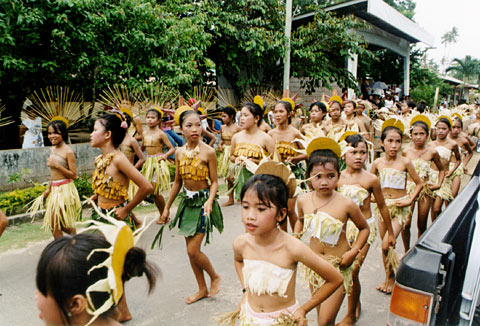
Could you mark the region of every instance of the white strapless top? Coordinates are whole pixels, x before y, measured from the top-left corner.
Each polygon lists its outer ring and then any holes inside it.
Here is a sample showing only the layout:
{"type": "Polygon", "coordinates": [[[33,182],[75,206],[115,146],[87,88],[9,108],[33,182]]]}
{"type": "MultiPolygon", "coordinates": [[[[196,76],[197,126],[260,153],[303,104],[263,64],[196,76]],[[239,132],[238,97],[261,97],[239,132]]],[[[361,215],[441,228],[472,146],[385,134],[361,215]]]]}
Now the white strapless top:
{"type": "Polygon", "coordinates": [[[281,297],[286,297],[285,293],[295,270],[284,268],[269,262],[262,260],[252,260],[244,259],[243,261],[244,265],[242,269],[242,272],[245,284],[249,291],[257,295],[261,295],[265,294],[272,295],[276,293],[281,297]]]}
{"type": "Polygon", "coordinates": [[[441,158],[446,160],[449,161],[450,161],[451,157],[451,153],[452,151],[444,146],[440,146],[442,145],[435,147],[436,150],[441,158]]]}
{"type": "Polygon", "coordinates": [[[326,244],[331,246],[335,246],[338,242],[344,224],[339,220],[331,216],[325,212],[319,211],[312,214],[308,214],[304,216],[304,233],[308,235],[306,236],[318,238],[322,242],[326,244]]]}
{"type": "Polygon", "coordinates": [[[379,176],[379,180],[382,188],[401,189],[406,189],[406,177],[407,173],[398,170],[393,168],[384,168],[378,171],[379,176]]]}
{"type": "Polygon", "coordinates": [[[358,185],[349,185],[345,184],[338,188],[338,192],[342,194],[344,196],[353,200],[358,206],[362,206],[364,202],[368,197],[369,196],[369,192],[365,189],[361,187],[358,185]]]}

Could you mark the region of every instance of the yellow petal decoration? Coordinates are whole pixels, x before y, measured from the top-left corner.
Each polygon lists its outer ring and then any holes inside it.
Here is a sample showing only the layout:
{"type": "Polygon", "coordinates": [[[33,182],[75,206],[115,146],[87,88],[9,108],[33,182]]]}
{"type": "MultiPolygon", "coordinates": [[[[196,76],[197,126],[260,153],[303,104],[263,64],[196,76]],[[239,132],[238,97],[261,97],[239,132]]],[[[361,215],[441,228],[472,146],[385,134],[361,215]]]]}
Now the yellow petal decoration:
{"type": "Polygon", "coordinates": [[[50,121],[52,122],[55,121],[60,121],[64,122],[68,130],[69,126],[69,123],[67,119],[61,116],[55,116],[53,117],[52,117],[50,121]]]}
{"type": "Polygon", "coordinates": [[[160,114],[160,119],[162,119],[164,115],[164,114],[161,108],[157,107],[158,106],[154,106],[150,109],[152,109],[156,111],[160,114]]]}
{"type": "Polygon", "coordinates": [[[427,126],[429,130],[431,127],[431,123],[430,119],[426,116],[422,114],[419,114],[417,115],[411,119],[410,124],[411,127],[415,122],[419,121],[424,122],[427,126]]]}
{"type": "Polygon", "coordinates": [[[280,100],[282,101],[290,103],[292,111],[293,110],[295,109],[295,104],[293,100],[291,98],[287,97],[284,97],[280,100]]]}
{"type": "Polygon", "coordinates": [[[453,126],[453,122],[451,118],[449,116],[445,115],[442,115],[437,118],[437,122],[442,118],[443,118],[447,119],[450,123],[450,127],[453,126]]]}
{"type": "Polygon", "coordinates": [[[390,126],[398,128],[401,132],[403,134],[405,129],[404,124],[400,120],[393,118],[389,118],[391,119],[387,119],[382,125],[381,130],[383,132],[385,128],[390,127],[390,126]]]}
{"type": "Polygon", "coordinates": [[[264,102],[262,97],[258,95],[256,95],[253,100],[254,103],[260,106],[260,107],[263,111],[264,106],[264,102]]]}
{"type": "Polygon", "coordinates": [[[334,140],[328,137],[320,137],[312,140],[308,145],[306,150],[307,156],[308,158],[314,151],[318,150],[327,149],[331,150],[339,159],[341,156],[341,149],[339,144],[334,140]]]}
{"type": "Polygon", "coordinates": [[[205,115],[205,110],[201,107],[198,108],[198,113],[202,114],[200,115],[205,115]]]}
{"type": "Polygon", "coordinates": [[[295,195],[296,187],[297,186],[295,176],[289,167],[284,164],[274,161],[270,160],[264,162],[260,164],[256,170],[255,174],[267,174],[276,176],[283,180],[286,185],[287,185],[289,198],[291,198],[295,195]]]}
{"type": "Polygon", "coordinates": [[[342,135],[339,139],[338,142],[340,142],[344,141],[347,137],[352,135],[359,134],[358,132],[354,131],[350,131],[352,130],[348,131],[347,131],[344,133],[342,135]]]}
{"type": "Polygon", "coordinates": [[[180,107],[175,111],[174,118],[174,120],[177,125],[181,125],[180,124],[179,120],[182,113],[186,111],[193,111],[192,107],[186,106],[185,105],[180,107]]]}
{"type": "Polygon", "coordinates": [[[133,114],[132,112],[128,107],[122,106],[120,109],[121,112],[127,115],[133,120],[133,114]]]}

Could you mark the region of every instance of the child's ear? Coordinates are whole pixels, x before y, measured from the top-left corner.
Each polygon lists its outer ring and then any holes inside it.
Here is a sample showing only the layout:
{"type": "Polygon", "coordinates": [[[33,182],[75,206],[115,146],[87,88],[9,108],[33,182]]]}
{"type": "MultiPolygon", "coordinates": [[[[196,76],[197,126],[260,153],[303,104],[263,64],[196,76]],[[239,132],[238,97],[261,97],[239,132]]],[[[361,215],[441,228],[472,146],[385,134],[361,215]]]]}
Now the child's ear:
{"type": "Polygon", "coordinates": [[[279,222],[279,223],[283,221],[286,217],[287,213],[287,209],[286,208],[282,208],[278,211],[277,218],[277,222],[279,222]]]}
{"type": "Polygon", "coordinates": [[[83,295],[77,294],[77,295],[73,296],[70,301],[67,307],[67,311],[71,313],[73,315],[77,315],[81,314],[87,310],[88,304],[87,298],[83,295]]]}
{"type": "Polygon", "coordinates": [[[109,129],[109,131],[106,131],[105,135],[105,139],[110,139],[112,135],[112,133],[109,129]]]}

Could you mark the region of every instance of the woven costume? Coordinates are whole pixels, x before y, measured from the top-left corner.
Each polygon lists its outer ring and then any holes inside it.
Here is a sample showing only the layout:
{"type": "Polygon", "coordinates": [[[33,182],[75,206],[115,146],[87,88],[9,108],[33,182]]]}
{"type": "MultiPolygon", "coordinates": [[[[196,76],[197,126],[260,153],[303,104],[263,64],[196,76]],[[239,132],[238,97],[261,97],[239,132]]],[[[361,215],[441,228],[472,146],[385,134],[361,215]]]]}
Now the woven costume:
{"type": "MultiPolygon", "coordinates": [[[[267,153],[259,145],[246,143],[236,143],[233,154],[236,157],[244,156],[247,159],[252,159],[258,161],[265,157],[267,153]]],[[[234,177],[235,182],[234,186],[235,192],[235,199],[240,200],[241,190],[246,181],[254,174],[241,165],[235,164],[232,172],[234,177]]]]}

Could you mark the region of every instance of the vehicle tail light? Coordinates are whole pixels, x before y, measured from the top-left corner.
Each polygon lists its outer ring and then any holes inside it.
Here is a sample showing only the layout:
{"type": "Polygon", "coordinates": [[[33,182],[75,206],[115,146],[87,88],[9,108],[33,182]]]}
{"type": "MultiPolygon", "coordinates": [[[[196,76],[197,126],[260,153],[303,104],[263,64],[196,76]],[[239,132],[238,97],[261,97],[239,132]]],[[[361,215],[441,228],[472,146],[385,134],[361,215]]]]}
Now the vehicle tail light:
{"type": "Polygon", "coordinates": [[[412,326],[427,325],[430,317],[430,312],[433,296],[427,293],[411,289],[406,288],[396,283],[392,295],[390,305],[390,313],[389,313],[387,325],[396,326],[412,326]]]}

